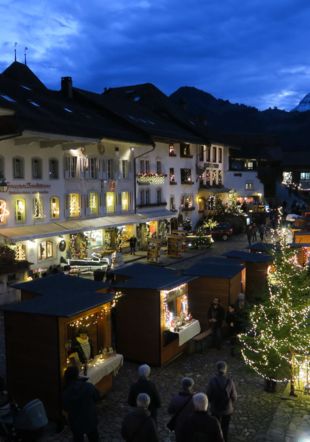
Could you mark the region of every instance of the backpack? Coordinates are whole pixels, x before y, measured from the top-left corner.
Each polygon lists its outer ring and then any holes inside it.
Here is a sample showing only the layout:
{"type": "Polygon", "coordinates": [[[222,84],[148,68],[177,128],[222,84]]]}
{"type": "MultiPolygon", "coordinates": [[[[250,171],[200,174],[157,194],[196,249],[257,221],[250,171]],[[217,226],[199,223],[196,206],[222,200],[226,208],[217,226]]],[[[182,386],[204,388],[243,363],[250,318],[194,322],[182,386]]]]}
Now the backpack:
{"type": "Polygon", "coordinates": [[[214,393],[212,400],[215,410],[216,411],[221,412],[225,411],[228,405],[230,400],[230,396],[227,391],[227,387],[230,381],[228,378],[223,388],[217,378],[215,378],[215,382],[217,386],[216,390],[214,393]]]}

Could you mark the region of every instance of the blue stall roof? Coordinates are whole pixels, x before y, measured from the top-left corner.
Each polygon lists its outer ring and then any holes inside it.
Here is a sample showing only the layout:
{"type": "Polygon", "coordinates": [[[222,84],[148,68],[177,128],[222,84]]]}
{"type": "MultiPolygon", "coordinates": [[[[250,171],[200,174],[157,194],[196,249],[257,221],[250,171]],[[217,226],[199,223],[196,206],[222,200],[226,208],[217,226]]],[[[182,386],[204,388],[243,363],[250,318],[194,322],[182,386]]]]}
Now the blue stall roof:
{"type": "Polygon", "coordinates": [[[155,266],[136,263],[131,265],[125,266],[112,272],[117,275],[122,275],[130,278],[125,281],[113,282],[112,286],[118,288],[140,288],[160,290],[170,289],[188,282],[194,278],[192,277],[182,275],[178,272],[173,270],[155,266]]]}
{"type": "Polygon", "coordinates": [[[272,251],[274,247],[274,244],[268,243],[259,242],[253,244],[249,247],[251,251],[261,252],[265,252],[267,253],[272,251]]]}
{"type": "Polygon", "coordinates": [[[244,269],[244,265],[240,263],[232,262],[220,257],[211,257],[200,260],[199,262],[188,269],[184,270],[183,273],[187,275],[199,277],[206,277],[217,278],[230,279],[239,273],[244,269]]]}
{"type": "Polygon", "coordinates": [[[272,256],[263,254],[261,253],[253,253],[247,252],[240,250],[234,250],[226,253],[222,256],[226,256],[228,258],[235,258],[240,260],[241,261],[252,263],[267,263],[272,261],[273,260],[272,256]]]}
{"type": "Polygon", "coordinates": [[[105,283],[85,279],[77,277],[60,274],[55,274],[32,281],[14,284],[14,287],[38,295],[31,299],[16,303],[9,304],[2,307],[2,311],[7,311],[61,317],[71,317],[109,302],[113,299],[113,294],[109,293],[100,293],[97,291],[107,286],[105,283]]]}

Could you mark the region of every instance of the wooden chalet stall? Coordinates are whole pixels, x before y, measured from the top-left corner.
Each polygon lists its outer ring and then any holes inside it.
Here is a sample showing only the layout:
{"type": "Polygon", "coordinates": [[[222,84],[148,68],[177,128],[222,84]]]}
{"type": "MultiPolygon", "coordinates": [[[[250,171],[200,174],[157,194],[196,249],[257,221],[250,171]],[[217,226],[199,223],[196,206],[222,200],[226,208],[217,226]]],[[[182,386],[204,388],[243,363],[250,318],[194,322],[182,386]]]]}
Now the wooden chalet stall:
{"type": "Polygon", "coordinates": [[[228,305],[237,301],[238,296],[245,284],[245,273],[244,266],[238,263],[234,263],[222,258],[210,258],[203,259],[188,269],[184,270],[184,274],[195,279],[189,280],[189,308],[193,316],[200,321],[202,330],[207,330],[209,326],[207,315],[210,306],[215,297],[219,298],[221,305],[227,310],[228,305]]]}
{"type": "Polygon", "coordinates": [[[116,307],[116,344],[117,350],[130,360],[157,366],[164,365],[182,353],[186,348],[188,341],[200,332],[200,323],[191,317],[187,302],[188,284],[192,277],[181,275],[174,271],[150,265],[134,264],[113,271],[116,279],[112,286],[122,292],[124,296],[120,297],[116,307]]]}
{"type": "Polygon", "coordinates": [[[6,347],[6,362],[8,389],[17,402],[21,405],[35,398],[39,398],[43,401],[50,419],[57,420],[61,417],[62,406],[61,401],[63,385],[63,374],[69,363],[73,363],[69,358],[72,353],[72,343],[81,328],[87,330],[87,334],[93,348],[93,358],[87,363],[87,375],[89,379],[102,393],[106,393],[112,386],[112,376],[122,364],[123,357],[115,353],[111,346],[111,322],[110,315],[112,295],[108,293],[104,283],[61,274],[57,274],[27,282],[19,283],[14,286],[21,290],[23,302],[3,306],[6,347]]]}
{"type": "Polygon", "coordinates": [[[295,231],[294,234],[293,243],[303,243],[305,244],[310,243],[310,231],[295,231]]]}
{"type": "Polygon", "coordinates": [[[235,250],[228,252],[223,255],[232,260],[236,260],[243,264],[246,268],[246,276],[245,289],[246,299],[249,301],[253,301],[255,298],[264,287],[266,287],[268,270],[273,261],[272,256],[266,254],[260,253],[250,253],[245,251],[239,250],[235,250]]]}

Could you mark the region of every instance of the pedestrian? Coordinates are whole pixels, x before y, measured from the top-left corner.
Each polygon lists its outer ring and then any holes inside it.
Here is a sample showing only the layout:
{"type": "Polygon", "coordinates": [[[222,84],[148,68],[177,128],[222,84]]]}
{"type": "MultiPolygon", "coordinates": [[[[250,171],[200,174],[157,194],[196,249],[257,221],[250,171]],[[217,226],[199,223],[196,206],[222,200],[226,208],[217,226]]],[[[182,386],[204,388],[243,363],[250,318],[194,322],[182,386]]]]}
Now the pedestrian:
{"type": "Polygon", "coordinates": [[[264,224],[260,224],[259,223],[258,228],[260,239],[263,243],[264,240],[265,228],[264,224]]]}
{"type": "Polygon", "coordinates": [[[222,325],[225,318],[225,313],[224,308],[220,305],[219,298],[214,298],[212,303],[208,311],[208,318],[211,328],[212,333],[211,334],[212,342],[212,346],[218,348],[216,349],[221,349],[222,341],[222,325]]]}
{"type": "Polygon", "coordinates": [[[252,237],[252,224],[248,224],[246,227],[246,233],[249,247],[251,247],[252,237]]]}
{"type": "Polygon", "coordinates": [[[209,415],[207,410],[208,408],[208,397],[203,393],[196,393],[193,397],[194,412],[185,420],[181,428],[181,437],[180,442],[192,442],[201,441],[224,442],[222,431],[218,419],[209,415]]]}
{"type": "Polygon", "coordinates": [[[182,439],[181,437],[182,433],[181,429],[185,419],[194,412],[194,407],[192,399],[193,395],[194,380],[188,377],[184,377],[181,383],[182,389],[177,395],[173,396],[168,407],[168,413],[172,416],[167,425],[170,430],[175,432],[176,442],[180,442],[182,439]]]}
{"type": "Polygon", "coordinates": [[[226,321],[228,329],[228,333],[230,346],[230,350],[231,356],[235,356],[235,348],[237,339],[236,334],[237,336],[237,318],[236,314],[235,307],[232,303],[228,306],[228,310],[226,316],[226,321]]]}
{"type": "Polygon", "coordinates": [[[151,369],[149,365],[145,364],[138,367],[138,373],[139,377],[137,381],[131,385],[128,398],[128,405],[135,407],[137,399],[139,393],[147,393],[150,398],[149,410],[154,421],[157,422],[157,409],[160,408],[161,404],[160,398],[156,387],[154,383],[149,380],[151,369]]]}
{"type": "Polygon", "coordinates": [[[63,409],[67,412],[69,425],[73,435],[73,442],[83,442],[85,433],[87,435],[89,442],[95,442],[99,441],[99,437],[97,427],[97,421],[96,402],[100,399],[100,395],[97,389],[89,382],[88,383],[86,377],[81,378],[79,375],[79,371],[78,367],[73,365],[68,367],[64,374],[65,386],[63,397],[63,409]]]}
{"type": "Polygon", "coordinates": [[[218,361],[216,364],[216,368],[217,372],[215,376],[210,379],[207,388],[207,393],[211,407],[211,414],[217,418],[220,422],[225,442],[228,442],[228,432],[231,416],[234,410],[234,404],[237,399],[237,393],[235,385],[232,379],[227,376],[227,365],[225,361],[218,361]]]}
{"type": "Polygon", "coordinates": [[[130,249],[130,253],[131,255],[135,255],[136,250],[137,238],[134,236],[132,236],[129,240],[130,249]]]}
{"type": "Polygon", "coordinates": [[[254,223],[252,223],[251,231],[251,235],[252,235],[251,241],[256,242],[257,240],[257,225],[254,223]]]}
{"type": "Polygon", "coordinates": [[[149,410],[148,410],[151,400],[149,395],[145,393],[139,393],[137,397],[136,404],[136,409],[132,411],[125,417],[123,421],[121,430],[121,434],[124,440],[129,442],[159,442],[159,439],[156,426],[154,421],[149,410]]]}

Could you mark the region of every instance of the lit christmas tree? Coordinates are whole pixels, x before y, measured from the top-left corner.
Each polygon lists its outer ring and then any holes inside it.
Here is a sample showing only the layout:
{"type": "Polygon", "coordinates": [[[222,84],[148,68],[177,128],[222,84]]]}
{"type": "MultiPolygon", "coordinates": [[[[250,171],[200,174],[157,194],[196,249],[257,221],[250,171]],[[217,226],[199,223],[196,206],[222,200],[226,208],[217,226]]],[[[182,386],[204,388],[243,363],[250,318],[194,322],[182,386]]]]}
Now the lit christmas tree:
{"type": "Polygon", "coordinates": [[[296,253],[287,243],[285,229],[278,228],[274,231],[272,252],[273,256],[273,264],[268,275],[268,295],[265,301],[259,305],[254,305],[250,315],[250,330],[239,336],[242,347],[242,355],[245,361],[250,367],[267,380],[276,382],[291,381],[291,395],[295,395],[294,384],[296,369],[296,355],[305,355],[309,352],[310,334],[310,324],[309,320],[310,308],[310,282],[308,268],[298,265],[296,253]]]}

